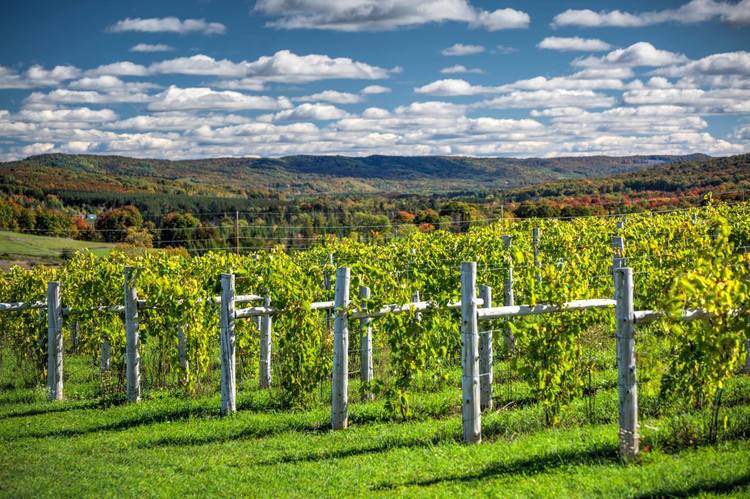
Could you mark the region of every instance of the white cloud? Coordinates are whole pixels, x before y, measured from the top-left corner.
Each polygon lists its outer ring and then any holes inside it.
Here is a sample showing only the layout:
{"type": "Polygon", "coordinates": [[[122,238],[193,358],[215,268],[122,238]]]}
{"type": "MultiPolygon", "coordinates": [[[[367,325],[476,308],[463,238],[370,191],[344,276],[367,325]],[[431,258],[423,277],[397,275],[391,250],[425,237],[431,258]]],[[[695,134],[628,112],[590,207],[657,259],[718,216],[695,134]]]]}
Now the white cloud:
{"type": "Polygon", "coordinates": [[[314,54],[300,56],[287,50],[277,51],[273,56],[265,56],[247,65],[248,71],[247,75],[268,81],[291,82],[307,82],[325,79],[380,79],[387,78],[391,72],[398,71],[385,69],[343,57],[333,58],[326,55],[314,54]]]}
{"type": "Polygon", "coordinates": [[[361,94],[368,95],[387,93],[391,92],[390,88],[378,85],[370,85],[363,88],[360,92],[361,94]]]}
{"type": "Polygon", "coordinates": [[[55,145],[52,143],[34,143],[25,146],[21,148],[21,153],[25,156],[30,156],[48,153],[55,149],[55,145]]]}
{"type": "Polygon", "coordinates": [[[495,47],[495,49],[493,49],[492,53],[509,54],[514,53],[519,51],[520,50],[514,47],[502,45],[500,44],[495,47]]]}
{"type": "Polygon", "coordinates": [[[237,90],[258,91],[264,90],[265,86],[264,82],[256,78],[243,78],[239,79],[233,79],[221,80],[216,83],[217,87],[225,89],[237,90]]]}
{"type": "Polygon", "coordinates": [[[252,122],[251,118],[234,114],[223,114],[219,113],[201,114],[179,111],[177,112],[161,112],[148,115],[141,115],[135,116],[122,120],[110,123],[106,126],[113,129],[157,130],[168,131],[180,130],[181,131],[194,129],[200,126],[222,126],[242,124],[252,122]]]}
{"type": "Polygon", "coordinates": [[[331,102],[337,104],[354,104],[362,101],[361,95],[346,92],[342,92],[331,90],[327,90],[321,92],[296,98],[292,99],[295,101],[302,102],[331,102]]]}
{"type": "Polygon", "coordinates": [[[441,96],[462,96],[484,94],[496,92],[496,88],[477,85],[473,85],[466,81],[461,79],[441,79],[414,89],[414,93],[441,96]]]}
{"type": "Polygon", "coordinates": [[[237,110],[283,109],[292,106],[286,98],[274,98],[266,96],[252,96],[233,91],[217,91],[204,87],[181,88],[173,85],[155,96],[153,101],[149,104],[148,109],[154,111],[214,109],[237,110]]]}
{"type": "Polygon", "coordinates": [[[92,70],[87,71],[86,74],[93,76],[103,75],[126,76],[144,76],[148,75],[148,71],[145,66],[126,61],[122,61],[100,66],[92,70]]]}
{"type": "Polygon", "coordinates": [[[674,22],[686,24],[702,22],[718,19],[723,22],[735,24],[750,24],[750,0],[742,0],[738,2],[726,2],[710,0],[693,0],[676,9],[670,9],[637,13],[624,12],[619,10],[595,12],[589,9],[578,10],[572,9],[567,10],[555,16],[552,25],[554,27],[572,26],[589,27],[640,27],[669,22],[674,22]]]}
{"type": "Polygon", "coordinates": [[[294,108],[281,111],[276,113],[271,116],[264,116],[259,118],[260,121],[303,121],[307,120],[322,121],[327,121],[341,119],[350,115],[348,113],[332,105],[315,103],[304,103],[294,108]]]}
{"type": "Polygon", "coordinates": [[[165,52],[175,50],[171,46],[164,44],[155,44],[139,43],[132,47],[131,47],[130,51],[135,52],[151,53],[158,52],[165,52]]]}
{"type": "Polygon", "coordinates": [[[598,67],[617,66],[635,67],[642,66],[666,66],[674,64],[686,62],[689,60],[685,55],[663,50],[657,49],[651,44],[647,42],[638,42],[626,48],[617,49],[601,57],[590,56],[585,58],[574,60],[572,64],[579,67],[589,67],[594,68],[598,67]]]}
{"type": "Polygon", "coordinates": [[[226,31],[226,27],[222,24],[217,22],[208,22],[204,19],[189,19],[181,20],[176,17],[167,17],[163,18],[128,18],[118,21],[108,29],[113,32],[125,32],[129,31],[154,33],[161,32],[185,34],[189,33],[214,34],[222,34],[226,31]]]}
{"type": "Polygon", "coordinates": [[[611,45],[599,39],[586,39],[579,37],[545,37],[537,46],[538,48],[565,51],[603,51],[611,49],[611,45]]]}
{"type": "Polygon", "coordinates": [[[267,23],[268,26],[286,29],[295,29],[299,28],[347,31],[381,31],[436,22],[454,21],[467,23],[472,27],[485,29],[490,31],[527,27],[530,21],[529,15],[524,12],[508,8],[499,9],[491,12],[476,8],[466,0],[434,0],[429,2],[409,0],[390,0],[386,2],[378,0],[343,0],[322,2],[318,0],[257,0],[254,11],[277,19],[267,23]]]}
{"type": "Polygon", "coordinates": [[[618,73],[613,78],[605,72],[593,72],[581,71],[568,76],[548,78],[540,76],[503,85],[491,86],[473,85],[463,79],[446,79],[438,80],[414,89],[415,93],[431,95],[448,96],[462,96],[501,93],[517,90],[565,90],[623,89],[625,85],[622,80],[622,75],[628,75],[627,71],[618,73]]]}
{"type": "Polygon", "coordinates": [[[456,74],[463,73],[482,74],[485,72],[478,68],[468,68],[462,65],[455,65],[453,66],[447,67],[440,70],[440,73],[445,74],[456,74]]]}
{"type": "Polygon", "coordinates": [[[43,109],[23,109],[18,113],[18,117],[25,121],[45,123],[46,122],[79,123],[80,122],[87,123],[99,123],[113,121],[118,118],[114,111],[107,109],[103,109],[93,110],[87,107],[75,108],[59,108],[58,107],[43,109]]]}
{"type": "Polygon", "coordinates": [[[152,96],[137,90],[132,90],[125,88],[111,90],[105,93],[91,90],[73,90],[62,88],[47,93],[35,92],[31,93],[24,101],[24,106],[27,107],[38,105],[46,105],[60,103],[78,103],[95,104],[118,103],[140,103],[152,101],[152,96]]]}
{"type": "Polygon", "coordinates": [[[468,45],[457,43],[450,47],[443,49],[441,53],[446,56],[459,56],[476,54],[481,53],[485,51],[485,47],[480,45],[468,45]]]}
{"type": "Polygon", "coordinates": [[[572,106],[586,108],[610,107],[614,105],[615,101],[613,97],[587,90],[577,90],[558,89],[554,90],[516,91],[478,103],[474,106],[480,108],[488,107],[501,109],[510,108],[529,108],[568,107],[572,106]]]}
{"type": "Polygon", "coordinates": [[[703,58],[680,65],[657,69],[655,73],[672,77],[704,75],[737,75],[750,76],[750,52],[742,51],[732,52],[712,54],[703,58]]]}
{"type": "Polygon", "coordinates": [[[154,74],[171,74],[204,75],[230,77],[241,77],[247,75],[248,69],[248,63],[244,61],[236,63],[226,59],[218,60],[202,54],[198,54],[190,57],[181,57],[162,61],[151,64],[148,69],[149,73],[154,74]]]}
{"type": "Polygon", "coordinates": [[[77,78],[80,74],[80,70],[74,66],[64,65],[60,65],[56,66],[51,69],[46,69],[39,65],[33,65],[24,72],[20,73],[10,68],[0,66],[0,89],[9,89],[14,88],[23,89],[39,87],[47,87],[56,86],[65,81],[77,78]]]}
{"type": "Polygon", "coordinates": [[[124,89],[132,91],[141,91],[149,89],[158,88],[159,85],[148,82],[125,82],[115,76],[107,75],[92,77],[84,77],[69,84],[70,88],[75,88],[91,90],[106,91],[119,90],[124,89]]]}

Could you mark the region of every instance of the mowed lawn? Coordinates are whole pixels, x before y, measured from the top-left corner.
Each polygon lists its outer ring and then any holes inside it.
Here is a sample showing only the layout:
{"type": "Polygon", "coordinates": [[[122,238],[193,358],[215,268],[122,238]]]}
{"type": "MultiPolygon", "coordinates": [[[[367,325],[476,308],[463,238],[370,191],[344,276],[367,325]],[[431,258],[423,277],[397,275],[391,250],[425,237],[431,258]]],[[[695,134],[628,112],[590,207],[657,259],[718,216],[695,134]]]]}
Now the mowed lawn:
{"type": "Polygon", "coordinates": [[[98,255],[104,255],[116,246],[108,243],[83,241],[73,239],[42,236],[5,231],[0,231],[0,256],[6,259],[21,259],[25,257],[48,258],[60,258],[64,250],[77,250],[88,249],[98,255]]]}
{"type": "Polygon", "coordinates": [[[145,400],[138,405],[100,406],[98,377],[82,357],[67,356],[66,402],[46,403],[42,389],[13,389],[5,363],[0,404],[0,495],[7,497],[56,496],[249,496],[258,497],[313,496],[377,496],[620,497],[651,497],[705,495],[750,496],[750,377],[736,377],[723,395],[727,426],[721,430],[718,443],[709,444],[700,439],[701,413],[677,417],[660,415],[654,399],[643,396],[642,455],[639,462],[625,466],[619,461],[617,443],[617,397],[611,371],[602,375],[593,410],[586,399],[566,405],[558,428],[545,427],[543,411],[520,382],[513,389],[514,403],[503,400],[504,388],[497,390],[497,409],[483,415],[483,443],[476,445],[461,444],[460,390],[457,375],[441,390],[416,396],[410,421],[391,420],[382,401],[350,404],[350,429],[334,432],[329,429],[330,411],[327,400],[307,410],[284,411],[277,408],[278,393],[254,389],[255,383],[247,379],[238,395],[238,414],[220,418],[218,395],[192,399],[173,391],[144,390],[145,400]]]}

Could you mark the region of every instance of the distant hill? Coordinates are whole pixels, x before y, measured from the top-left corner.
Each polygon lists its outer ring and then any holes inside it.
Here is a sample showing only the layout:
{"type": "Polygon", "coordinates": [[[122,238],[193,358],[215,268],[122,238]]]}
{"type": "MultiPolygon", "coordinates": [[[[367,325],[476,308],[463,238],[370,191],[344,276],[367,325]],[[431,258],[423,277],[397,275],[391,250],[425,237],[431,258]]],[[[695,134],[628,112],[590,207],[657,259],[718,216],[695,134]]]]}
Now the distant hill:
{"type": "Polygon", "coordinates": [[[0,164],[0,186],[41,190],[45,192],[136,193],[222,197],[254,197],[352,193],[395,193],[426,194],[456,191],[486,191],[517,188],[556,180],[597,178],[639,171],[655,166],[690,160],[709,159],[704,155],[676,156],[659,155],[616,157],[604,156],[518,159],[430,156],[379,156],[357,157],[333,156],[294,156],[279,158],[220,158],[176,161],[109,156],[50,154],[0,164]]]}

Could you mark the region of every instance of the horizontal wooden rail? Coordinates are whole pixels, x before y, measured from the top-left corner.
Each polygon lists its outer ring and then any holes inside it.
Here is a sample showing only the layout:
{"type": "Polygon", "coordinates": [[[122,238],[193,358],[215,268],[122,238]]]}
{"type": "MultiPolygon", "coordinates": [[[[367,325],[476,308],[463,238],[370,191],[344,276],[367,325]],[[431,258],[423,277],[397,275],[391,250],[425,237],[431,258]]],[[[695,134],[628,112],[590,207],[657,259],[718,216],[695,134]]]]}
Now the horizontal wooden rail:
{"type": "Polygon", "coordinates": [[[13,311],[33,309],[40,309],[48,307],[46,301],[38,301],[36,302],[22,302],[4,303],[0,303],[0,312],[5,311],[13,311]]]}
{"type": "MultiPolygon", "coordinates": [[[[666,313],[652,310],[634,311],[634,320],[637,325],[646,324],[666,317],[666,313]]],[[[706,311],[702,309],[689,309],[683,311],[679,320],[688,322],[690,321],[715,317],[715,314],[706,311]]]]}
{"type": "Polygon", "coordinates": [[[560,305],[540,304],[532,305],[504,306],[478,309],[477,313],[479,320],[488,320],[511,317],[534,315],[539,315],[551,313],[598,308],[614,307],[617,301],[610,299],[589,299],[587,300],[576,300],[560,305]]]}

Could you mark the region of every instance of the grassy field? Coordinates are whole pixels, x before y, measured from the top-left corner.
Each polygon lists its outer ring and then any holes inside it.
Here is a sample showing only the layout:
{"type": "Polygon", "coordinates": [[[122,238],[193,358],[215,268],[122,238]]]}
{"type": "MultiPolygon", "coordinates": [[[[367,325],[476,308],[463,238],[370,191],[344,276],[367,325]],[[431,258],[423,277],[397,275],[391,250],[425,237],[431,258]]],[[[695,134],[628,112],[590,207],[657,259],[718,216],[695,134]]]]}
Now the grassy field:
{"type": "Polygon", "coordinates": [[[73,239],[41,236],[4,231],[0,231],[0,260],[6,267],[14,262],[20,264],[42,262],[49,263],[60,259],[64,250],[77,250],[88,249],[98,255],[102,255],[107,253],[116,246],[108,243],[83,241],[73,239]]]}
{"type": "Polygon", "coordinates": [[[90,366],[92,360],[70,355],[66,360],[66,402],[47,403],[41,389],[14,388],[7,355],[2,372],[0,399],[0,495],[7,497],[54,496],[365,496],[451,496],[456,495],[518,497],[541,496],[663,497],[668,496],[750,496],[750,376],[736,377],[724,393],[724,410],[728,420],[716,443],[707,444],[702,437],[702,414],[662,415],[654,398],[644,395],[641,400],[643,454],[637,464],[620,464],[617,445],[617,397],[613,369],[598,376],[594,412],[584,398],[565,406],[559,428],[545,428],[543,410],[532,398],[526,385],[516,381],[509,401],[507,387],[497,388],[496,409],[483,415],[483,443],[469,446],[461,444],[460,389],[458,372],[440,391],[420,393],[414,403],[414,417],[408,421],[392,421],[381,401],[350,404],[350,429],[330,432],[328,401],[303,411],[279,411],[274,392],[256,390],[254,380],[245,380],[238,395],[238,414],[220,418],[218,395],[191,399],[174,391],[145,389],[143,403],[104,408],[99,404],[99,376],[90,366]]]}

